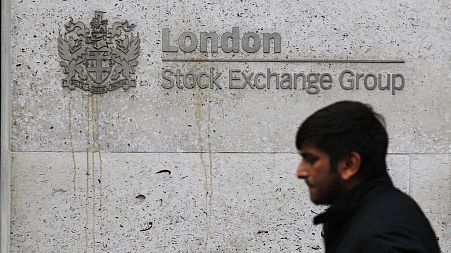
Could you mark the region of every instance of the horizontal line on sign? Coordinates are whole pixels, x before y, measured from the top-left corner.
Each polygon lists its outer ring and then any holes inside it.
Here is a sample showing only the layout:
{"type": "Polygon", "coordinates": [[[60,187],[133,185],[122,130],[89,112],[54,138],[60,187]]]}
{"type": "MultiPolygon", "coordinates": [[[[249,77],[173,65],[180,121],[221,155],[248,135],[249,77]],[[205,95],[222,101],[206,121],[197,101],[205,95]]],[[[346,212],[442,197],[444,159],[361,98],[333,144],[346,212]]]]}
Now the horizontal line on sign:
{"type": "Polygon", "coordinates": [[[369,63],[373,64],[388,63],[392,64],[394,63],[398,64],[405,63],[405,61],[400,59],[390,60],[363,60],[341,59],[191,59],[169,58],[162,58],[162,62],[222,62],[239,63],[244,62],[244,63],[248,62],[271,63],[369,63]]]}

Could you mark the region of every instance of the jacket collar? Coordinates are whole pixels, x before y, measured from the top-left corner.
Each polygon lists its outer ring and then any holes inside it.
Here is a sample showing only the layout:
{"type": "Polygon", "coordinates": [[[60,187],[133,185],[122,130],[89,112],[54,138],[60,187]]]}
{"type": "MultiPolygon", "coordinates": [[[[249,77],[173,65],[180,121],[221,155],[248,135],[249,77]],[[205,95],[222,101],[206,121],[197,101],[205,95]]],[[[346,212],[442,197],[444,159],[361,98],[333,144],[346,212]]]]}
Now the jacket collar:
{"type": "Polygon", "coordinates": [[[362,204],[365,201],[366,197],[371,190],[380,185],[393,186],[393,184],[388,174],[384,174],[384,175],[374,178],[366,180],[362,182],[358,185],[341,196],[324,212],[313,218],[313,222],[315,225],[328,222],[332,220],[345,220],[352,216],[355,212],[362,204]]]}

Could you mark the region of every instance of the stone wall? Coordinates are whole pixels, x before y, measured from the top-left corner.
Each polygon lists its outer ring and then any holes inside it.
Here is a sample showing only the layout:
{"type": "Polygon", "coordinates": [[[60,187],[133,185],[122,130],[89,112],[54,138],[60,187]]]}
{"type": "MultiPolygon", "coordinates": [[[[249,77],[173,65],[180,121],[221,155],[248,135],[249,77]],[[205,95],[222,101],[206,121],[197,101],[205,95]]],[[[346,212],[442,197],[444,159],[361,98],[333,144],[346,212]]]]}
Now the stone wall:
{"type": "MultiPolygon", "coordinates": [[[[443,252],[451,252],[450,236],[451,195],[450,180],[450,117],[451,49],[450,5],[448,1],[292,1],[129,1],[24,1],[11,1],[11,171],[11,252],[319,252],[323,251],[320,228],[312,225],[312,217],[323,209],[310,203],[306,186],[293,175],[300,158],[294,145],[294,137],[299,124],[314,111],[332,102],[345,99],[369,103],[386,118],[390,140],[388,164],[396,185],[419,202],[435,229],[443,252]],[[121,30],[124,58],[130,63],[139,36],[139,55],[129,77],[136,77],[136,87],[120,88],[99,95],[77,88],[62,87],[62,82],[71,72],[90,80],[102,80],[119,72],[119,53],[105,56],[105,72],[89,72],[100,62],[94,59],[80,65],[85,72],[69,71],[71,60],[65,60],[62,47],[71,46],[70,57],[76,53],[76,38],[84,40],[81,45],[88,46],[87,39],[68,31],[65,26],[69,21],[82,22],[92,31],[95,11],[99,11],[110,29],[116,21],[134,24],[132,31],[121,30]],[[234,26],[239,29],[239,52],[224,53],[225,44],[220,46],[217,53],[211,51],[209,42],[205,53],[198,47],[191,52],[183,52],[194,41],[187,38],[181,48],[176,39],[191,31],[200,41],[202,32],[233,33],[234,26]],[[280,33],[281,53],[274,52],[274,41],[270,41],[271,51],[265,54],[262,47],[254,53],[242,48],[245,33],[280,33]],[[299,81],[296,90],[292,79],[295,73],[309,75],[313,89],[299,81]],[[191,76],[203,74],[204,88],[190,88],[191,76]],[[274,76],[268,83],[262,75],[254,81],[256,73],[279,74],[279,88],[274,76]],[[331,80],[320,87],[319,75],[330,74],[331,80]],[[175,84],[177,70],[185,75],[184,83],[175,84]],[[243,89],[244,79],[265,87],[261,89],[247,85],[243,89]],[[178,52],[165,52],[163,43],[178,48],[178,52]],[[170,33],[164,42],[162,32],[166,27],[170,33]],[[61,62],[67,64],[67,74],[61,62]]],[[[119,39],[107,32],[109,48],[119,49],[119,39]]],[[[123,78],[127,77],[125,64],[123,78]]]]}

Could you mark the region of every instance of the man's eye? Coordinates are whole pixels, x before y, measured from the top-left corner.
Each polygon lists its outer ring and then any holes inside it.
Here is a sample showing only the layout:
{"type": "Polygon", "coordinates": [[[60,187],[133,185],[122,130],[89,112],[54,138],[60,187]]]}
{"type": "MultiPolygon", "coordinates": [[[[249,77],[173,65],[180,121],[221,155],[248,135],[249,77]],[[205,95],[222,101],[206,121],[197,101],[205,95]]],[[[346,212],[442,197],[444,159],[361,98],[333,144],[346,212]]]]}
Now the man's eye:
{"type": "Polygon", "coordinates": [[[311,157],[305,157],[307,158],[303,158],[306,162],[310,164],[314,164],[318,159],[319,158],[311,157]]]}

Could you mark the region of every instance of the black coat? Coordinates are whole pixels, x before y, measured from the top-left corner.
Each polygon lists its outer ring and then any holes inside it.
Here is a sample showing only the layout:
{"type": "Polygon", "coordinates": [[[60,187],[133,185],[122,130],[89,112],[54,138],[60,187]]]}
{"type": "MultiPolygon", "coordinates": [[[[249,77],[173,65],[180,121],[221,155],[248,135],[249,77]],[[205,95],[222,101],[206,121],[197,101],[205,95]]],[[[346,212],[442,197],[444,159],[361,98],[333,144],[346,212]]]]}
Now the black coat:
{"type": "Polygon", "coordinates": [[[326,253],[408,253],[440,253],[436,237],[426,217],[413,199],[395,188],[387,175],[375,179],[364,181],[354,188],[347,192],[337,200],[323,213],[314,218],[314,224],[323,223],[323,230],[325,242],[326,253]]]}

